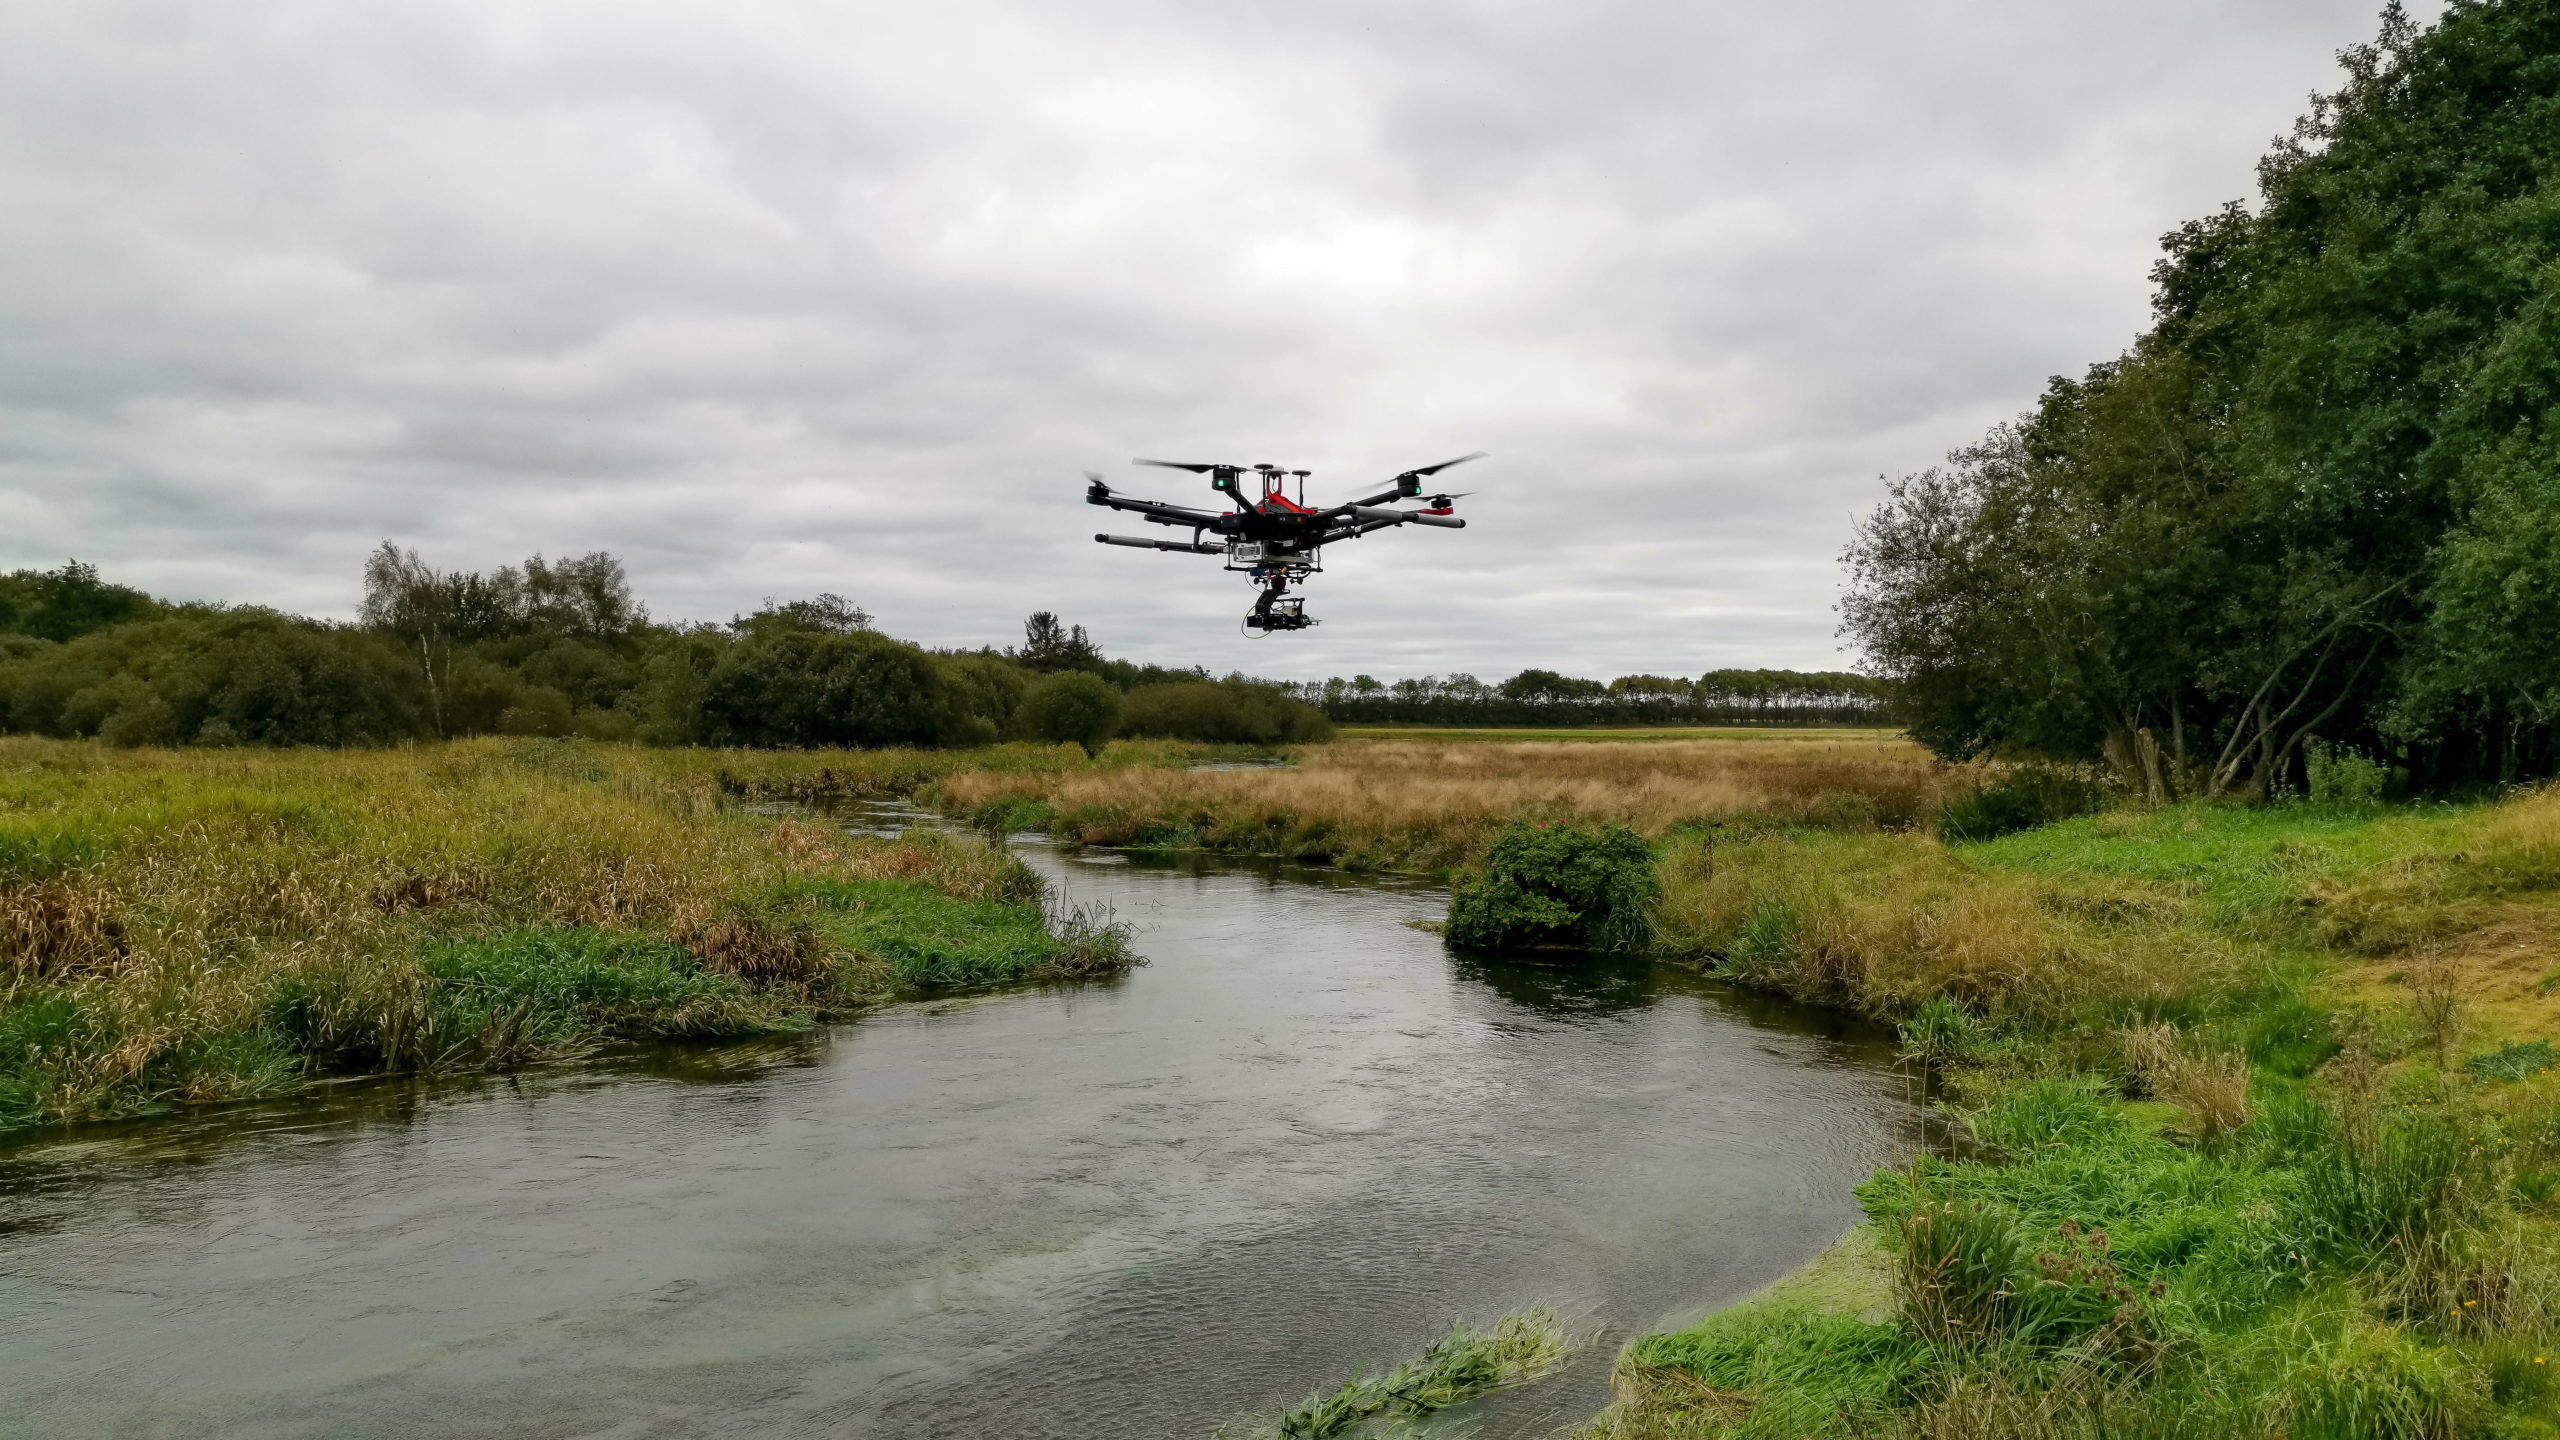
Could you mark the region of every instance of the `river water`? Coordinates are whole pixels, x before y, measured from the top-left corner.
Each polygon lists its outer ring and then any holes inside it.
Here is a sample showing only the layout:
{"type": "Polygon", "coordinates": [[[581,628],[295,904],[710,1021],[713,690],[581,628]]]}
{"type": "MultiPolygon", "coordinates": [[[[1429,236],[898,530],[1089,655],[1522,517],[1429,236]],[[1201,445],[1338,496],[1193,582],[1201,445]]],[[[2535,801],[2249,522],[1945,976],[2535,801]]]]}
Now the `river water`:
{"type": "Polygon", "coordinates": [[[1075,900],[1112,907],[1153,963],[1116,981],[897,1007],[785,1042],[659,1050],[609,1063],[465,1082],[347,1084],[331,1096],[74,1133],[0,1151],[0,1433],[13,1437],[898,1437],[902,1440],[1193,1437],[1412,1353],[1452,1322],[1550,1303],[1592,1343],[1564,1371],[1432,1426],[1491,1439],[1543,1435],[1601,1405],[1610,1355],[1626,1337],[1731,1300],[1806,1260],[1855,1219],[1850,1186],[1913,1144],[1915,1115],[1876,1035],[1647,964],[1457,957],[1404,921],[1438,917],[1446,895],[1425,885],[1283,866],[1068,852],[1018,837],[1026,856],[1075,900]]]}

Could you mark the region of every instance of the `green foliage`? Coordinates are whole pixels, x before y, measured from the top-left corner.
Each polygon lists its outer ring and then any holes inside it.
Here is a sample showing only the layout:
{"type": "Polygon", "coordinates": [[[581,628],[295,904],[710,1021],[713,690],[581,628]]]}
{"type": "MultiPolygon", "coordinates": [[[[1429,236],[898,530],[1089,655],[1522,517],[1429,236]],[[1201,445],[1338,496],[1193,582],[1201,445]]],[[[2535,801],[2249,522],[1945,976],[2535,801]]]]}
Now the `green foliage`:
{"type": "Polygon", "coordinates": [[[1275,687],[1232,681],[1195,681],[1142,686],[1129,691],[1123,704],[1120,732],[1129,736],[1189,740],[1215,744],[1281,745],[1322,743],[1333,738],[1333,724],[1320,710],[1296,700],[1275,687]]]}
{"type": "Polygon", "coordinates": [[[1445,934],[1451,943],[1477,947],[1570,945],[1631,950],[1646,938],[1645,909],[1653,894],[1653,853],[1640,836],[1622,826],[1587,829],[1561,823],[1510,824],[1492,843],[1482,870],[1460,884],[1452,895],[1445,934]]]}
{"type": "Polygon", "coordinates": [[[1939,817],[1942,836],[1953,841],[1981,841],[2045,825],[2103,809],[2107,799],[2105,788],[2083,775],[2051,766],[2031,765],[2013,769],[1988,784],[1979,786],[1946,806],[1939,817]]]}
{"type": "Polygon", "coordinates": [[[2470,1058],[2465,1067],[2470,1074],[2483,1080],[2518,1081],[2527,1079],[2560,1063],[2560,1055],[2546,1038],[2527,1042],[2510,1042],[2493,1051],[2470,1058]]]}
{"type": "Polygon", "coordinates": [[[1051,674],[1027,686],[1016,709],[1018,726],[1027,738],[1054,743],[1077,743],[1090,754],[1097,754],[1119,725],[1122,706],[1121,694],[1101,678],[1081,671],[1071,670],[1051,674]]]}
{"type": "Polygon", "coordinates": [[[1066,626],[1054,612],[1040,611],[1028,616],[1025,625],[1025,641],[1012,657],[1024,668],[1041,674],[1070,670],[1096,672],[1104,668],[1103,656],[1082,625],[1066,626]]]}
{"type": "Polygon", "coordinates": [[[1973,1051],[1987,1036],[1983,1022],[1948,995],[1936,996],[1897,1023],[1897,1035],[1903,1056],[1932,1064],[1941,1064],[1973,1051]]]}
{"type": "Polygon", "coordinates": [[[1989,1343],[2012,1329],[2016,1299],[2025,1282],[2027,1252],[2009,1219],[1978,1204],[1953,1201],[1924,1204],[1911,1212],[1902,1223],[1896,1282],[1901,1309],[1917,1333],[1933,1343],[1964,1346],[1989,1343]]]}
{"type": "Polygon", "coordinates": [[[746,639],[725,654],[704,681],[701,708],[706,739],[715,744],[867,747],[930,744],[941,735],[947,721],[938,673],[922,652],[876,634],[787,630],[746,639]]]}
{"type": "Polygon", "coordinates": [[[2369,1266],[2438,1234],[2466,1225],[2488,1197],[2485,1156],[2472,1140],[2439,1116],[2403,1114],[2389,1118],[2369,1143],[2334,1143],[2306,1164],[2290,1219],[2295,1250],[2319,1263],[2345,1268],[2369,1266]]]}
{"type": "Polygon", "coordinates": [[[2034,1081],[2007,1092],[1992,1103],[1966,1114],[1974,1134],[1987,1144],[2014,1155],[2104,1141],[2122,1128],[2124,1121],[2111,1086],[2094,1074],[2034,1081]]]}
{"type": "Polygon", "coordinates": [[[2367,804],[2379,801],[2389,778],[2389,767],[2351,748],[2314,740],[2305,745],[2305,766],[2309,800],[2317,804],[2367,804]]]}
{"type": "Polygon", "coordinates": [[[927,987],[965,987],[1033,979],[1068,978],[1127,967],[1131,962],[1124,931],[1071,918],[1053,929],[1035,903],[1040,886],[1036,876],[1015,862],[1018,872],[1010,899],[965,900],[893,882],[808,882],[790,889],[789,897],[813,899],[822,907],[814,922],[847,948],[882,958],[902,983],[927,987]]]}
{"type": "MultiPolygon", "coordinates": [[[[2560,415],[2560,337],[2549,280],[2560,253],[2560,181],[2545,162],[2560,88],[2560,13],[2524,0],[2475,0],[2421,31],[2392,11],[2377,42],[2346,52],[2347,79],[2262,166],[2260,204],[2229,207],[2173,231],[2155,275],[2155,324],[2122,356],[2052,385],[2030,413],[1932,471],[1897,482],[1852,544],[1848,630],[1901,692],[1915,735],[1951,759],[2014,748],[2109,764],[2156,796],[2273,794],[2294,777],[2313,733],[2404,752],[2418,784],[2548,773],[2560,762],[2560,476],[2550,462],[2553,418],[2560,415]]],[[[2360,764],[2333,776],[2365,799],[2376,777],[2360,764]]]]}
{"type": "Polygon", "coordinates": [[[10,729],[64,737],[96,737],[118,745],[165,744],[351,745],[387,743],[427,732],[426,695],[418,676],[397,651],[372,635],[252,609],[154,619],[104,628],[0,664],[0,700],[10,729]]]}
{"type": "Polygon", "coordinates": [[[1016,711],[1033,677],[1019,666],[991,654],[959,654],[932,657],[954,720],[954,744],[991,744],[1016,732],[1016,711]]]}
{"type": "Polygon", "coordinates": [[[102,581],[95,567],[73,560],[53,572],[22,570],[0,576],[0,633],[11,633],[61,643],[109,626],[157,616],[166,608],[140,591],[102,581]]]}
{"type": "Polygon", "coordinates": [[[1258,1440],[1329,1440],[1354,1434],[1375,1420],[1425,1417],[1489,1392],[1535,1379],[1551,1369],[1572,1350],[1560,1318],[1542,1307],[1506,1315],[1490,1327],[1479,1328],[1461,1323],[1427,1346],[1421,1356],[1381,1375],[1365,1375],[1247,1432],[1258,1440]]]}

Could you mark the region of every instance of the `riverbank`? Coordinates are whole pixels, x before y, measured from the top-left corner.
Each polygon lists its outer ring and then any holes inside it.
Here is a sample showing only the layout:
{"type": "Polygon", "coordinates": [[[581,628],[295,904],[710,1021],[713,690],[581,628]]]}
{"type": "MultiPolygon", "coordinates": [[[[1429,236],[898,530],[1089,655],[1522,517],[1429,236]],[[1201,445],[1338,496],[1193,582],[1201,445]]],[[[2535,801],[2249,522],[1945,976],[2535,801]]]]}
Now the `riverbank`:
{"type": "Polygon", "coordinates": [[[506,1068],[571,1057],[622,1040],[745,1035],[797,1028],[922,989],[1107,973],[1133,962],[1118,931],[1045,910],[1043,883],[998,845],[921,833],[887,841],[738,809],[742,796],[899,794],[954,766],[1089,765],[1073,747],[1008,746],[985,752],[683,752],[565,742],[487,740],[383,751],[119,750],[78,742],[0,740],[0,1129],[141,1114],[173,1106],[279,1095],[324,1075],[506,1068]]]}
{"type": "Polygon", "coordinates": [[[1969,846],[1918,835],[1768,834],[1666,847],[1654,925],[1664,950],[1749,984],[1898,1022],[1908,1051],[1938,1066],[1949,1102],[1995,1156],[1884,1172],[1859,1191],[1885,1255],[1880,1280],[1844,1297],[1787,1289],[1627,1349],[1617,1404],[1582,1432],[1589,1440],[1705,1435],[2549,1436],[2560,1409],[2560,1089],[2550,1068],[2560,959],[2560,793],[2540,790],[2487,806],[2188,807],[2102,814],[1969,846]]]}

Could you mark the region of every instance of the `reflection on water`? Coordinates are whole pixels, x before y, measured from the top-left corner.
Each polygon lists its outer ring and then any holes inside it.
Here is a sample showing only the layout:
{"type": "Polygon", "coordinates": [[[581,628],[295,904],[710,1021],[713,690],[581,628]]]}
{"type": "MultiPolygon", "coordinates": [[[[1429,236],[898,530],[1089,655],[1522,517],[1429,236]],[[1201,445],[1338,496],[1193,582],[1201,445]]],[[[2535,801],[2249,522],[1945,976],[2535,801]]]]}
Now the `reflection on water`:
{"type": "Polygon", "coordinates": [[[1444,896],[1424,885],[1205,858],[1082,855],[1026,847],[1074,901],[1110,905],[1154,963],[1122,981],[905,1005],[814,1034],[738,1045],[659,1048],[579,1068],[459,1082],[350,1083],[322,1098],[93,1131],[0,1152],[0,1382],[27,1435],[1195,1437],[1244,1409],[1274,1410],[1366,1363],[1399,1360],[1455,1319],[1551,1302],[1602,1338],[1565,1375],[1476,1409],[1482,1436],[1535,1435],[1600,1403],[1609,1353],[1625,1335],[1733,1297],[1799,1263],[1853,1218],[1848,1188],[1908,1139],[1904,1092],[1875,1036],[1646,964],[1454,956],[1403,921],[1437,916],[1444,896]]]}

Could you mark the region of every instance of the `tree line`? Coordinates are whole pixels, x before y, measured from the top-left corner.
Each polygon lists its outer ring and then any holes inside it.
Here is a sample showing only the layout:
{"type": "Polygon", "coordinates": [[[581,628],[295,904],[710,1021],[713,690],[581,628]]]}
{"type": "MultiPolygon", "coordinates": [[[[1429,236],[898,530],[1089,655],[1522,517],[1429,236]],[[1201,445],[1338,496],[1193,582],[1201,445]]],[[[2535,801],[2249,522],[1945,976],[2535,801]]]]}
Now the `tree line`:
{"type": "Polygon", "coordinates": [[[835,594],[775,602],[724,623],[660,623],[634,597],[620,561],[603,552],[480,571],[441,571],[389,541],[366,560],[358,620],[342,625],[261,608],[163,602],[79,564],[0,575],[0,731],[144,744],[372,745],[488,734],[583,737],[668,745],[807,746],[969,746],[1016,739],[1098,745],[1117,735],[1272,745],[1329,739],[1325,715],[1270,685],[1108,658],[1085,631],[1046,611],[1029,616],[1020,646],[934,651],[879,634],[863,609],[835,594]]]}
{"type": "Polygon", "coordinates": [[[1531,668],[1493,684],[1464,673],[1382,682],[1366,675],[1289,685],[1289,692],[1341,723],[1464,726],[1617,726],[1715,724],[1872,725],[1891,721],[1893,688],[1889,681],[1858,673],[1724,669],[1689,678],[1634,674],[1605,682],[1531,668]]]}
{"type": "Polygon", "coordinates": [[[2560,96],[2560,7],[2521,0],[2459,0],[2424,31],[2391,6],[2376,42],[2344,52],[2347,75],[2261,163],[2256,205],[2233,203],[2165,236],[2149,328],[2122,354],[2052,383],[2032,409],[1926,472],[1896,480],[1850,544],[1845,631],[1898,690],[1912,732],[1943,757],[2027,753],[2108,763],[2153,797],[2266,795],[2302,784],[2309,757],[2346,747],[2381,758],[2421,789],[2550,775],[2560,766],[2560,233],[2560,173],[2551,166],[2560,96]]]}

